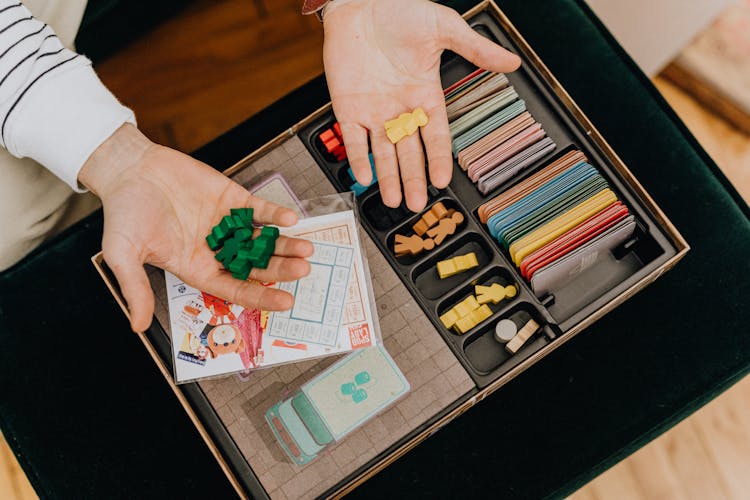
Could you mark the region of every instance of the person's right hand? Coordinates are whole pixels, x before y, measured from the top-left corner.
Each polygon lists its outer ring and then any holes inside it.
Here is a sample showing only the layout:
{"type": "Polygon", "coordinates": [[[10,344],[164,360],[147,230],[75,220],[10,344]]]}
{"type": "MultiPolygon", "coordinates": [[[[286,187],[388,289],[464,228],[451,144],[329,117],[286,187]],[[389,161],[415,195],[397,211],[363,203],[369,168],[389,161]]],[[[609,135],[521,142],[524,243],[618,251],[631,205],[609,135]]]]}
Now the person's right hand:
{"type": "MultiPolygon", "coordinates": [[[[140,332],[150,325],[154,309],[154,297],[143,265],[148,263],[169,271],[193,287],[245,307],[269,310],[284,310],[293,307],[293,297],[284,291],[233,278],[214,257],[204,238],[231,208],[250,207],[254,209],[254,221],[288,227],[298,221],[293,211],[252,196],[242,187],[207,165],[177,151],[152,143],[132,125],[126,124],[119,129],[92,154],[79,173],[79,181],[102,199],[104,210],[104,233],[102,243],[104,258],[118,280],[129,309],[132,330],[140,332]]],[[[293,281],[310,273],[310,264],[304,259],[313,254],[313,246],[309,241],[281,236],[277,241],[275,253],[266,269],[253,269],[249,278],[264,281],[293,281]]]]}
{"type": "Polygon", "coordinates": [[[402,184],[407,207],[413,211],[421,211],[427,203],[427,184],[423,146],[426,151],[430,182],[437,188],[444,188],[449,184],[453,170],[450,133],[440,75],[440,59],[444,49],[452,50],[478,66],[496,72],[514,71],[521,63],[520,58],[474,31],[455,10],[428,0],[353,0],[329,3],[325,15],[324,65],[334,112],[340,124],[349,162],[358,181],[367,186],[372,180],[368,154],[368,141],[374,157],[379,186],[384,204],[396,208],[402,201],[402,184]],[[419,107],[423,108],[430,121],[415,134],[404,138],[395,145],[387,139],[384,122],[419,107]]]}

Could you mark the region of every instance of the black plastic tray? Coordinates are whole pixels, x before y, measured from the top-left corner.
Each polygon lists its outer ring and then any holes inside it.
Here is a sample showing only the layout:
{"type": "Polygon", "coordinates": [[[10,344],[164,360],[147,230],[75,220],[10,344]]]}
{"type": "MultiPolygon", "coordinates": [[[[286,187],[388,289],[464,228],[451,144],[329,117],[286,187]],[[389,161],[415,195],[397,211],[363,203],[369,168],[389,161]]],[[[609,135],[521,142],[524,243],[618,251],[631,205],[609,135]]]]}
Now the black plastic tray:
{"type": "MultiPolygon", "coordinates": [[[[396,233],[411,234],[411,226],[421,217],[402,206],[394,210],[383,206],[376,184],[357,198],[363,225],[394,269],[480,388],[487,386],[534,353],[576,325],[674,256],[677,251],[652,214],[601,152],[582,126],[571,115],[530,61],[524,59],[521,69],[507,76],[525,102],[528,110],[557,144],[556,150],[505,184],[483,196],[455,162],[452,182],[446,189],[438,190],[430,185],[428,207],[439,201],[464,213],[466,221],[455,234],[433,250],[414,257],[396,258],[393,251],[393,240],[396,233]],[[477,210],[481,204],[573,149],[580,149],[608,181],[611,187],[636,217],[637,228],[633,237],[564,287],[538,299],[510,260],[477,217],[477,210]],[[493,315],[464,335],[458,335],[446,329],[439,320],[439,315],[472,292],[473,284],[487,284],[493,282],[518,284],[519,294],[492,307],[493,315]],[[542,326],[541,333],[536,335],[517,353],[511,356],[492,338],[495,322],[523,308],[542,326]],[[441,281],[434,269],[438,261],[472,251],[476,252],[480,267],[441,281]]],[[[348,163],[333,161],[323,150],[317,136],[336,121],[330,111],[299,131],[298,135],[338,191],[347,191],[351,182],[347,173],[348,163]]],[[[489,13],[483,12],[471,19],[471,24],[478,32],[523,56],[489,13]]],[[[457,81],[477,68],[453,53],[446,53],[442,59],[441,74],[444,88],[457,81]]]]}

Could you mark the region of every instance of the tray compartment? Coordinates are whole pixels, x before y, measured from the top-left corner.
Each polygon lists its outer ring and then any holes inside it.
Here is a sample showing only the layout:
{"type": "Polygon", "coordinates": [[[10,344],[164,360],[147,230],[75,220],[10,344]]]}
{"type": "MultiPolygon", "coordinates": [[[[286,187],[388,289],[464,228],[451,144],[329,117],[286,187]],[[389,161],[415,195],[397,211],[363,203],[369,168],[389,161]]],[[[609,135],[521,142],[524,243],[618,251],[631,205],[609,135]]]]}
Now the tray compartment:
{"type": "Polygon", "coordinates": [[[415,263],[427,256],[432,256],[454,241],[465,231],[468,226],[469,217],[465,210],[455,199],[448,197],[443,197],[428,203],[427,207],[421,212],[417,214],[410,212],[411,216],[404,222],[389,233],[386,240],[386,246],[390,249],[391,253],[397,261],[403,265],[407,265],[415,263]],[[465,220],[456,229],[455,233],[447,237],[440,245],[436,245],[432,250],[425,251],[417,255],[412,255],[396,256],[393,251],[396,234],[401,234],[405,236],[410,236],[415,234],[412,226],[418,222],[424,214],[430,210],[434,204],[441,201],[447,210],[453,209],[463,214],[465,220]]]}
{"type": "Polygon", "coordinates": [[[500,267],[493,267],[488,270],[483,270],[482,274],[477,277],[476,276],[468,282],[443,299],[437,307],[437,313],[438,317],[468,297],[475,294],[475,285],[480,285],[489,286],[495,283],[498,283],[504,286],[509,285],[515,285],[518,291],[514,297],[507,298],[496,304],[490,303],[487,304],[493,313],[492,316],[466,333],[459,335],[453,330],[448,330],[441,323],[441,328],[450,335],[463,337],[470,336],[472,332],[481,327],[487,322],[492,322],[496,316],[509,308],[519,297],[520,293],[516,282],[513,276],[507,269],[500,267]]]}
{"type": "Polygon", "coordinates": [[[550,342],[554,335],[536,308],[528,303],[522,302],[511,306],[501,314],[492,317],[489,322],[480,327],[475,333],[470,332],[464,344],[463,349],[467,360],[474,370],[485,376],[498,370],[506,372],[550,342]],[[495,328],[499,321],[519,311],[525,311],[540,325],[540,329],[528,340],[518,352],[512,354],[507,351],[504,343],[499,342],[494,338],[495,328]]]}
{"type": "Polygon", "coordinates": [[[390,231],[401,225],[415,215],[409,210],[403,202],[398,208],[390,208],[383,204],[379,191],[373,190],[369,190],[359,199],[360,207],[360,212],[365,220],[375,229],[379,232],[385,232],[390,231]]]}
{"type": "Polygon", "coordinates": [[[428,259],[418,264],[412,272],[412,279],[417,289],[428,299],[435,300],[445,295],[478,272],[483,271],[493,258],[494,252],[483,237],[471,230],[459,235],[448,245],[444,244],[439,251],[433,250],[428,259]],[[437,262],[468,253],[475,252],[479,266],[446,278],[441,279],[437,272],[437,262]]]}

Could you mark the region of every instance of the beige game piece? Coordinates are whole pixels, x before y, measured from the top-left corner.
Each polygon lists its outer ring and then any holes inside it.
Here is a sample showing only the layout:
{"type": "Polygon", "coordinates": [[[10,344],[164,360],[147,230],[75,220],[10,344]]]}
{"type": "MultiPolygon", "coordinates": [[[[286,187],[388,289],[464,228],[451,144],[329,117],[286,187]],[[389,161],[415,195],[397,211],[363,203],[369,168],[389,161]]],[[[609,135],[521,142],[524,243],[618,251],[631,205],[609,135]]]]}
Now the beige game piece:
{"type": "Polygon", "coordinates": [[[455,212],[451,217],[447,217],[440,220],[437,226],[432,228],[427,231],[428,236],[434,239],[435,244],[439,245],[450,235],[454,234],[457,228],[464,220],[463,214],[459,212],[455,212]]]}
{"type": "Polygon", "coordinates": [[[512,354],[515,354],[535,332],[539,329],[539,325],[532,319],[527,322],[505,346],[506,350],[512,354]]]}
{"type": "Polygon", "coordinates": [[[395,240],[394,251],[396,256],[411,255],[417,255],[425,250],[431,250],[436,246],[433,240],[429,238],[424,239],[417,235],[406,236],[399,234],[395,234],[395,240]]]}
{"type": "Polygon", "coordinates": [[[442,202],[437,202],[426,212],[422,216],[418,222],[413,227],[414,232],[420,236],[424,235],[425,232],[439,222],[439,220],[449,215],[451,213],[446,208],[442,202]]]}

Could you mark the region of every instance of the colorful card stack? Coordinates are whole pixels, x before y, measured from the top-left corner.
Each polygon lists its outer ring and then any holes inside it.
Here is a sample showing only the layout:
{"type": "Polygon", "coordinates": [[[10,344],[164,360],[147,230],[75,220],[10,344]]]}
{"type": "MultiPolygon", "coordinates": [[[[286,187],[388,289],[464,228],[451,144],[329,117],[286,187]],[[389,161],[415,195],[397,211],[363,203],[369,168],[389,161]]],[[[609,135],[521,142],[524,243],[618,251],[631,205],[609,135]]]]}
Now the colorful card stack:
{"type": "Polygon", "coordinates": [[[460,165],[482,194],[486,194],[504,183],[548,154],[555,150],[556,145],[526,109],[525,103],[519,96],[504,74],[494,73],[479,69],[445,90],[445,96],[454,155],[460,165]]]}
{"type": "Polygon", "coordinates": [[[508,252],[513,262],[529,282],[537,296],[541,297],[550,291],[562,286],[571,278],[592,265],[608,252],[629,239],[635,230],[636,224],[634,217],[611,189],[607,182],[580,151],[571,151],[481,206],[478,211],[479,219],[487,225],[490,233],[508,252]]]}

